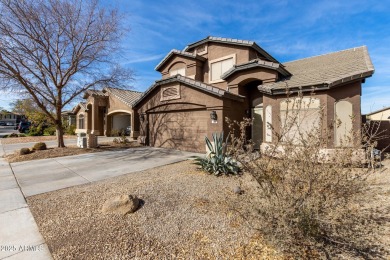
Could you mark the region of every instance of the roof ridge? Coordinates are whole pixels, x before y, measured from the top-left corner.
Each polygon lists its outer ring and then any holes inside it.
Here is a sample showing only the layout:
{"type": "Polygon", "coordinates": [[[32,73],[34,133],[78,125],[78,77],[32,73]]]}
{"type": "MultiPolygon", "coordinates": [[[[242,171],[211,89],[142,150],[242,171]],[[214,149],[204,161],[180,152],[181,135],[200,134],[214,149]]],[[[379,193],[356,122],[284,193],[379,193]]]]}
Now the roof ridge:
{"type": "Polygon", "coordinates": [[[128,89],[124,89],[112,87],[106,87],[104,88],[111,89],[119,90],[132,92],[143,93],[142,91],[128,89]]]}
{"type": "Polygon", "coordinates": [[[367,46],[365,45],[361,45],[363,46],[354,47],[342,50],[331,52],[326,53],[312,56],[307,57],[294,60],[282,63],[283,65],[289,63],[300,61],[313,58],[325,56],[329,55],[343,52],[352,50],[353,49],[358,49],[363,48],[367,49],[367,46]]]}

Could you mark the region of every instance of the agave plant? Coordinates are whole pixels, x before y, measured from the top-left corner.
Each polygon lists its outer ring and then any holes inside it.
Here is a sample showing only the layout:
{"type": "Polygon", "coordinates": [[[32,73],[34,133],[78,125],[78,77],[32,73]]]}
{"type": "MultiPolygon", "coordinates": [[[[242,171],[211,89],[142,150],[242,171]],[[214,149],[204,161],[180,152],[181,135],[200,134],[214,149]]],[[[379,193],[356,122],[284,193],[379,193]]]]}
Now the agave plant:
{"type": "Polygon", "coordinates": [[[195,160],[195,164],[199,165],[201,169],[211,174],[217,175],[226,174],[238,174],[240,170],[239,163],[232,158],[226,155],[226,148],[228,137],[224,143],[224,137],[223,131],[221,134],[215,133],[212,134],[213,144],[206,135],[205,140],[208,150],[208,151],[205,157],[197,157],[195,160]]]}

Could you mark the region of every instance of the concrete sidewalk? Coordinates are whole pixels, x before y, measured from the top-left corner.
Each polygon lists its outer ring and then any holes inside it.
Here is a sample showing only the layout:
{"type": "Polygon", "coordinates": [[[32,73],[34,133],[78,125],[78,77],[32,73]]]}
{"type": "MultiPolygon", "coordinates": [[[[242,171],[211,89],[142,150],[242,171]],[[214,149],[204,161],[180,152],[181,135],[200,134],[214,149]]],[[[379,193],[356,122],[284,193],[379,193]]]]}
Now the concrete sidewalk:
{"type": "MultiPolygon", "coordinates": [[[[140,147],[117,151],[110,151],[55,158],[8,164],[4,159],[0,158],[0,259],[52,259],[50,252],[26,203],[26,197],[42,193],[105,179],[130,173],[135,174],[139,171],[178,162],[201,154],[166,149],[147,147],[140,147]]],[[[0,139],[0,156],[6,155],[0,139]]]]}
{"type": "MultiPolygon", "coordinates": [[[[52,258],[48,248],[42,236],[39,232],[37,225],[29,209],[24,196],[11,169],[9,164],[2,158],[0,158],[0,259],[41,259],[43,260],[52,258]]],[[[0,140],[0,157],[5,154],[0,140]]]]}

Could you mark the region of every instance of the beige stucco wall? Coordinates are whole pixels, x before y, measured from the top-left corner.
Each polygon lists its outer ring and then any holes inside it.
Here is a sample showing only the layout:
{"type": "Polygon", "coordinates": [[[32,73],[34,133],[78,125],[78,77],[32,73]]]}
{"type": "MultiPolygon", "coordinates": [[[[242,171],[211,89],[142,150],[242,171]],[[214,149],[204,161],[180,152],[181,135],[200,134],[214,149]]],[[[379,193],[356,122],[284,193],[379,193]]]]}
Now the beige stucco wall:
{"type": "Polygon", "coordinates": [[[245,90],[239,88],[242,87],[249,82],[256,80],[261,80],[263,84],[274,82],[277,80],[278,74],[276,71],[268,69],[262,68],[252,68],[254,69],[250,69],[243,71],[242,71],[235,73],[229,77],[227,79],[227,84],[229,87],[229,91],[235,94],[241,94],[241,95],[245,94],[245,90]]]}
{"type": "Polygon", "coordinates": [[[170,71],[176,69],[183,67],[186,67],[185,76],[192,78],[196,80],[203,81],[203,78],[200,72],[202,70],[203,64],[201,61],[194,59],[178,55],[174,55],[167,61],[166,61],[159,71],[161,72],[163,80],[164,79],[170,77],[170,71]]]}
{"type": "MultiPolygon", "coordinates": [[[[360,129],[361,123],[360,100],[361,90],[361,81],[351,83],[328,90],[324,91],[319,91],[315,93],[305,93],[304,96],[311,96],[314,98],[318,98],[323,109],[323,119],[322,123],[323,127],[322,133],[324,138],[327,138],[327,148],[335,148],[335,127],[334,123],[335,117],[335,105],[337,101],[344,100],[350,102],[352,105],[352,113],[354,118],[353,123],[353,131],[357,133],[360,129]]],[[[280,120],[280,102],[286,99],[286,95],[271,96],[265,94],[263,98],[264,108],[270,104],[272,107],[272,123],[276,132],[279,132],[281,127],[280,120]]],[[[273,142],[276,142],[275,138],[273,138],[273,142]]]]}
{"type": "Polygon", "coordinates": [[[184,84],[176,83],[171,83],[163,86],[156,87],[136,108],[138,114],[145,113],[149,124],[144,129],[140,129],[142,135],[147,135],[148,130],[149,141],[154,142],[150,145],[161,146],[168,144],[172,146],[175,142],[174,148],[195,151],[204,152],[205,148],[204,137],[207,135],[210,139],[213,132],[221,132],[223,128],[223,103],[222,99],[203,91],[195,89],[184,84]],[[171,87],[179,87],[180,91],[180,98],[166,101],[161,101],[161,88],[171,87]],[[177,137],[174,141],[164,142],[169,138],[170,134],[164,132],[179,128],[184,131],[181,139],[177,137]],[[211,123],[210,114],[212,110],[216,111],[218,118],[217,123],[211,123]]]}
{"type": "Polygon", "coordinates": [[[383,121],[381,120],[388,121],[386,120],[390,121],[390,108],[389,108],[385,110],[380,112],[374,113],[370,115],[367,115],[367,119],[379,121],[383,121]]]}

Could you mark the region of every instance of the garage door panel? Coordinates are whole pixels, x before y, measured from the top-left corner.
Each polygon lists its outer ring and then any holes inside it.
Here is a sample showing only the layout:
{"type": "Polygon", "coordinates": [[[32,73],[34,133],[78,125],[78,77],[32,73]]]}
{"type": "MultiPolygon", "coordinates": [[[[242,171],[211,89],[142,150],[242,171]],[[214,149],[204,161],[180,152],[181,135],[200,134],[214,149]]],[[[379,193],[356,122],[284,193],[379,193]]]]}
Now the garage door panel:
{"type": "Polygon", "coordinates": [[[151,114],[149,115],[150,121],[150,129],[149,133],[150,143],[152,146],[169,148],[192,151],[204,151],[204,138],[207,133],[207,123],[209,119],[209,116],[206,110],[196,111],[161,113],[151,114]]]}

